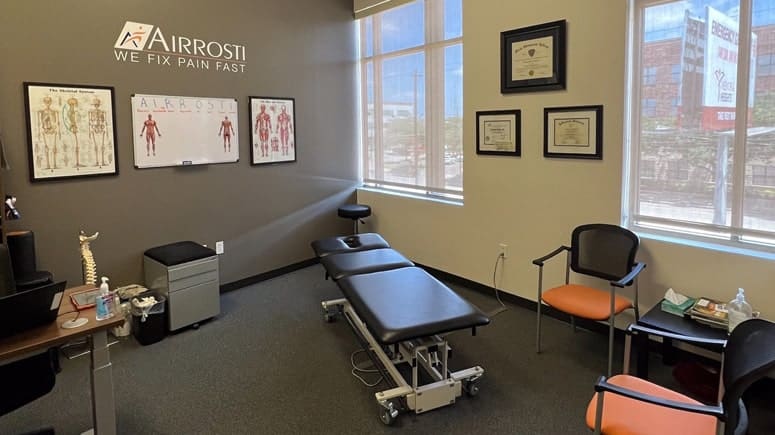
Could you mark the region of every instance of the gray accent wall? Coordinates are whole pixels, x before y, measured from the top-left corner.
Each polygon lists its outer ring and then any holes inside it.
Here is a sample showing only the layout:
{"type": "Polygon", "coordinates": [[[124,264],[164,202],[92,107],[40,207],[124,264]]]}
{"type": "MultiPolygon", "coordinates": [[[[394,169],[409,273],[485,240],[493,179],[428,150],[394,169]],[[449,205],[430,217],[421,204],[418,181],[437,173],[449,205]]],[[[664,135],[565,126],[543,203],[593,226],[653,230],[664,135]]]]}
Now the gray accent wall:
{"type": "Polygon", "coordinates": [[[352,197],[358,174],[356,67],[355,31],[351,0],[228,0],[216,2],[206,0],[109,2],[94,0],[59,2],[46,0],[13,0],[0,3],[0,131],[10,168],[2,171],[2,190],[17,197],[22,220],[3,222],[4,232],[28,229],[35,232],[38,266],[75,285],[82,282],[78,230],[101,233],[91,245],[99,275],[109,276],[113,285],[142,283],[142,253],[150,247],[189,239],[213,247],[218,239],[225,241],[225,254],[220,257],[221,283],[230,283],[313,257],[309,241],[350,230],[352,224],[336,217],[336,208],[352,197]],[[113,86],[115,91],[119,175],[115,176],[79,178],[30,183],[23,89],[23,82],[113,86]],[[235,97],[239,102],[239,163],[147,169],[134,169],[130,98],[135,93],[211,97],[235,97]],[[154,24],[168,33],[246,45],[247,71],[240,74],[115,61],[113,46],[126,21],[154,24]],[[296,98],[297,163],[250,166],[250,125],[248,99],[248,95],[296,98]]]}

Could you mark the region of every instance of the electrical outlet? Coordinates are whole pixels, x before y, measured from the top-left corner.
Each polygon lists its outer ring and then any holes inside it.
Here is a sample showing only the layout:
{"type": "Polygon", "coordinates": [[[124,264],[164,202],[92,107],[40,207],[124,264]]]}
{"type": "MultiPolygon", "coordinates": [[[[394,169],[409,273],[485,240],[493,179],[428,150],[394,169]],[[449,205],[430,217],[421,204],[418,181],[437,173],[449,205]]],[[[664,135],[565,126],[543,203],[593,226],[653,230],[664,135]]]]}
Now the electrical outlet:
{"type": "Polygon", "coordinates": [[[507,253],[507,249],[508,245],[505,243],[501,242],[500,244],[499,242],[499,255],[504,259],[506,259],[508,257],[507,253]]]}
{"type": "Polygon", "coordinates": [[[217,241],[215,245],[216,254],[223,254],[224,252],[224,242],[222,241],[217,241]]]}

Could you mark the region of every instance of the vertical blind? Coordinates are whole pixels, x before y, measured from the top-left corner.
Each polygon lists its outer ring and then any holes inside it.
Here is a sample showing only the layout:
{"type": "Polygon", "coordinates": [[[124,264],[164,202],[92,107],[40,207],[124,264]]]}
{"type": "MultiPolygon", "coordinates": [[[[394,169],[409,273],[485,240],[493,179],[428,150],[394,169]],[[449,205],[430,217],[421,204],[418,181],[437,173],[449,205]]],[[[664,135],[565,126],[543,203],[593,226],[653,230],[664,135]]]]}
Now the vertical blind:
{"type": "Polygon", "coordinates": [[[353,0],[354,14],[355,19],[358,19],[369,16],[388,9],[413,1],[414,0],[353,0]]]}

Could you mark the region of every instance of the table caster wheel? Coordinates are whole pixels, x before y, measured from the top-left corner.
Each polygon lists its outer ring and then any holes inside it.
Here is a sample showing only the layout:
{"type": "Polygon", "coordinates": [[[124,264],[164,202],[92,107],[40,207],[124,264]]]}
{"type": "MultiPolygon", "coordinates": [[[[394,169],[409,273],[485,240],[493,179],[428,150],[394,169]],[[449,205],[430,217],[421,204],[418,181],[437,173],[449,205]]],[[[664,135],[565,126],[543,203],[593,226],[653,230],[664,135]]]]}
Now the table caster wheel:
{"type": "Polygon", "coordinates": [[[330,323],[334,322],[335,319],[333,314],[327,311],[326,310],[323,314],[323,318],[326,323],[330,323]]]}
{"type": "Polygon", "coordinates": [[[477,395],[479,392],[479,388],[476,382],[474,381],[465,381],[464,385],[463,383],[463,388],[466,393],[469,397],[473,397],[477,395]]]}
{"type": "Polygon", "coordinates": [[[380,405],[380,414],[379,412],[380,419],[384,424],[389,426],[393,424],[397,418],[398,414],[398,410],[394,408],[393,402],[388,402],[384,405],[380,405]]]}

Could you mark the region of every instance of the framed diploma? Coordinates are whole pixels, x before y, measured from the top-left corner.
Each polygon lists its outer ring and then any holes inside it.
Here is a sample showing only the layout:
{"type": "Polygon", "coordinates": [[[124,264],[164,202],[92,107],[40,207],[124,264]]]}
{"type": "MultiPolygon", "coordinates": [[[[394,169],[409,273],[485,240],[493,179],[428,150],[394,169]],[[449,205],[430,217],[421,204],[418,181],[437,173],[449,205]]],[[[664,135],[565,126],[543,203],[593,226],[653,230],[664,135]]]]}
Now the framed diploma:
{"type": "Polygon", "coordinates": [[[553,22],[507,31],[501,33],[501,93],[512,93],[566,89],[566,21],[562,20],[553,22]]]}
{"type": "Polygon", "coordinates": [[[574,158],[602,160],[603,105],[587,106],[548,108],[544,108],[544,157],[559,158],[574,158]]]}
{"type": "Polygon", "coordinates": [[[476,113],[477,124],[476,129],[477,138],[476,145],[477,143],[476,153],[482,155],[492,155],[521,156],[521,110],[499,110],[497,111],[481,111],[476,113]]]}

